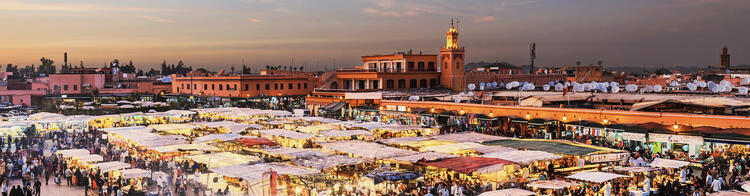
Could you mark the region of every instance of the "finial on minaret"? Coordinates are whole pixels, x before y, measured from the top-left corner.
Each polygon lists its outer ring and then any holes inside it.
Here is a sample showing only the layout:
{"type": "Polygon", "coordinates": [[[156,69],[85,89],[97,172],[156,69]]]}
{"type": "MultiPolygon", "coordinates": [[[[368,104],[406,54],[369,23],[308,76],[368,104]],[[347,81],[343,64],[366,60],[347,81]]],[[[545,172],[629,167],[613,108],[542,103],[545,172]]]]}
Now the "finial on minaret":
{"type": "Polygon", "coordinates": [[[454,18],[451,18],[451,27],[454,27],[454,18]]]}

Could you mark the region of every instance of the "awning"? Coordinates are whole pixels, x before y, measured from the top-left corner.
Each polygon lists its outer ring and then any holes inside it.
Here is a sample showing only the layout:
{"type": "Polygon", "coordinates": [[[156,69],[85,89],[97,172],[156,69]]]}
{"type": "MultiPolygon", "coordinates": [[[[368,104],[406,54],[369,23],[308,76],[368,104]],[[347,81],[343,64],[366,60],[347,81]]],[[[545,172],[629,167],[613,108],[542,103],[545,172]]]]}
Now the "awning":
{"type": "Polygon", "coordinates": [[[537,161],[554,160],[564,158],[561,156],[550,153],[542,151],[507,151],[505,152],[501,152],[486,154],[482,157],[494,158],[512,161],[513,162],[526,165],[533,163],[537,161]]]}
{"type": "Polygon", "coordinates": [[[655,170],[657,169],[650,167],[630,166],[628,167],[615,167],[616,172],[617,171],[633,173],[638,173],[650,171],[655,170]]]}
{"type": "Polygon", "coordinates": [[[91,166],[98,168],[99,168],[101,172],[107,172],[115,170],[121,170],[119,169],[129,168],[131,165],[127,163],[119,161],[110,161],[112,162],[108,162],[98,163],[91,166]]]}
{"type": "Polygon", "coordinates": [[[506,189],[491,191],[485,192],[479,195],[480,196],[521,196],[536,195],[536,193],[534,192],[516,188],[509,188],[511,189],[506,189]]]}
{"type": "Polygon", "coordinates": [[[334,103],[330,103],[324,106],[320,107],[320,109],[323,109],[329,111],[336,111],[342,108],[345,104],[345,102],[332,102],[334,103]]]}
{"type": "Polygon", "coordinates": [[[209,168],[222,167],[241,164],[247,164],[250,162],[259,161],[260,159],[258,157],[227,152],[222,152],[220,153],[215,153],[195,155],[186,156],[186,158],[195,161],[195,162],[207,165],[209,168]]]}
{"type": "Polygon", "coordinates": [[[120,172],[124,179],[139,178],[143,177],[146,178],[150,178],[151,176],[151,172],[149,172],[149,171],[137,168],[133,168],[135,169],[131,169],[121,170],[120,172]]]}
{"type": "Polygon", "coordinates": [[[690,164],[690,162],[674,160],[658,158],[657,158],[649,164],[649,165],[653,167],[672,168],[679,168],[684,167],[690,164]]]}
{"type": "Polygon", "coordinates": [[[236,141],[240,142],[247,146],[268,145],[271,146],[277,145],[276,144],[269,140],[265,138],[240,138],[235,140],[236,141]]]}
{"type": "Polygon", "coordinates": [[[603,172],[592,171],[588,171],[586,172],[581,172],[565,177],[567,178],[596,183],[601,183],[609,181],[618,178],[630,177],[629,176],[611,173],[603,172]]]}
{"type": "Polygon", "coordinates": [[[490,173],[501,169],[494,166],[501,166],[514,164],[512,162],[504,160],[492,158],[478,157],[462,156],[458,157],[446,159],[440,161],[428,162],[423,163],[423,164],[435,167],[444,168],[448,169],[465,174],[469,174],[476,171],[479,171],[479,173],[490,173]]]}
{"type": "Polygon", "coordinates": [[[528,187],[538,188],[545,189],[562,189],[570,187],[579,185],[578,183],[568,182],[569,181],[555,180],[540,180],[538,181],[534,181],[527,184],[528,187]]]}

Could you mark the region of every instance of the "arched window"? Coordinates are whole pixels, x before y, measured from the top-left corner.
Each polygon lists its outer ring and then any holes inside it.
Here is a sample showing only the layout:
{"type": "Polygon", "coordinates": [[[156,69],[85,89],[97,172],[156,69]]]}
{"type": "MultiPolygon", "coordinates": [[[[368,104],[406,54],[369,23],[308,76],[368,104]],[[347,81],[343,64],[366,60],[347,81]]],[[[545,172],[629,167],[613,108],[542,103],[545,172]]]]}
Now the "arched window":
{"type": "Polygon", "coordinates": [[[417,80],[415,79],[411,79],[410,82],[410,88],[417,88],[418,84],[417,85],[417,80]]]}
{"type": "Polygon", "coordinates": [[[420,88],[427,88],[427,80],[425,79],[421,79],[420,82],[420,88]]]}
{"type": "Polygon", "coordinates": [[[398,79],[398,88],[401,89],[406,88],[406,81],[404,79],[400,79],[399,81],[398,79]]]}
{"type": "Polygon", "coordinates": [[[334,81],[334,82],[331,83],[330,86],[331,89],[338,89],[339,87],[338,88],[338,83],[334,81]]]}
{"type": "Polygon", "coordinates": [[[393,89],[394,87],[394,80],[390,79],[386,80],[386,88],[389,89],[393,89]]]}

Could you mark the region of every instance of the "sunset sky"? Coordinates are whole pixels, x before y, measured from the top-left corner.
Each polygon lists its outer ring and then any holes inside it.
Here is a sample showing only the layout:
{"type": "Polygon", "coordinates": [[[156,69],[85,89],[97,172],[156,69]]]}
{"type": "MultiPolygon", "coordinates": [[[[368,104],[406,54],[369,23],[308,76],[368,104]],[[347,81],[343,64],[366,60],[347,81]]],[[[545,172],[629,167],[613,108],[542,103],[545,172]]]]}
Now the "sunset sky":
{"type": "Polygon", "coordinates": [[[289,65],[293,57],[296,65],[307,64],[307,71],[333,67],[332,62],[334,58],[338,67],[349,67],[361,64],[359,56],[409,50],[437,53],[442,43],[451,18],[459,18],[459,43],[466,47],[467,61],[507,61],[519,65],[528,63],[528,43],[537,42],[538,64],[544,66],[572,65],[577,59],[589,64],[601,60],[612,66],[670,65],[693,66],[717,65],[721,46],[729,46],[733,64],[750,64],[750,0],[502,0],[414,0],[406,1],[384,0],[240,0],[196,1],[160,0],[80,1],[0,0],[0,64],[39,64],[40,56],[50,57],[59,65],[63,60],[62,54],[67,51],[71,63],[77,65],[82,59],[89,68],[117,58],[123,61],[132,60],[142,69],[157,67],[165,59],[172,64],[181,59],[189,65],[217,70],[244,63],[256,69],[269,64],[289,65]]]}

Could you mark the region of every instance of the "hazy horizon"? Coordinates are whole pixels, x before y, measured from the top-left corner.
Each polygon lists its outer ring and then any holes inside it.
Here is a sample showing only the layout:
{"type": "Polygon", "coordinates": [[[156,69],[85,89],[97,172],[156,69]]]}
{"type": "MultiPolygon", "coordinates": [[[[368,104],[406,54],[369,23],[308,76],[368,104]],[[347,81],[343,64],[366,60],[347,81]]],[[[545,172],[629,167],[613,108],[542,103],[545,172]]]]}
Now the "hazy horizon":
{"type": "Polygon", "coordinates": [[[289,65],[293,58],[295,66],[306,64],[306,70],[333,69],[333,58],[338,68],[360,65],[360,56],[410,50],[434,55],[444,43],[444,34],[451,18],[459,18],[459,44],[466,47],[467,62],[485,62],[505,61],[519,65],[528,64],[528,43],[537,43],[537,66],[571,65],[579,59],[585,64],[595,64],[598,59],[611,67],[655,65],[700,67],[717,64],[721,47],[727,46],[732,56],[732,65],[750,64],[750,19],[750,2],[743,0],[671,0],[657,1],[641,0],[625,1],[581,0],[564,2],[548,0],[485,0],[471,1],[419,0],[411,1],[377,0],[333,1],[238,0],[220,1],[95,1],[76,0],[64,2],[44,0],[18,1],[0,0],[0,28],[4,32],[0,39],[0,62],[4,68],[7,63],[24,66],[39,63],[42,56],[53,59],[58,66],[63,62],[63,53],[68,52],[70,64],[77,65],[82,59],[87,67],[99,66],[116,58],[123,62],[131,60],[141,69],[158,68],[163,60],[172,65],[181,60],[195,69],[202,67],[215,71],[227,69],[233,64],[240,68],[243,61],[255,71],[267,65],[289,65]]]}

